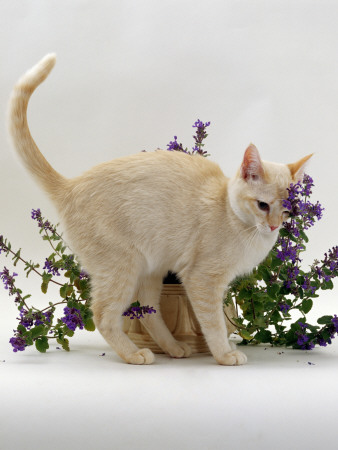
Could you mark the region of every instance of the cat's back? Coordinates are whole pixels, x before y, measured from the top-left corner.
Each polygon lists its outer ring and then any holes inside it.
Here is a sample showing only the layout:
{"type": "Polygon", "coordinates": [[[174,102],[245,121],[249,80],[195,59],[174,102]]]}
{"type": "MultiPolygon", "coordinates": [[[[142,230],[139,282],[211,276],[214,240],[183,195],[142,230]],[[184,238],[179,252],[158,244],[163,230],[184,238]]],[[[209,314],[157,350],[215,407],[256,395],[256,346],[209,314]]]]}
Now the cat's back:
{"type": "Polygon", "coordinates": [[[74,179],[74,185],[80,185],[96,191],[106,190],[113,186],[122,188],[127,191],[130,189],[135,190],[139,189],[144,192],[147,189],[154,191],[178,188],[188,190],[212,181],[217,182],[222,182],[225,178],[223,173],[217,164],[199,155],[191,155],[175,151],[157,150],[153,152],[144,152],[115,159],[108,162],[97,165],[85,173],[80,177],[74,179]]]}

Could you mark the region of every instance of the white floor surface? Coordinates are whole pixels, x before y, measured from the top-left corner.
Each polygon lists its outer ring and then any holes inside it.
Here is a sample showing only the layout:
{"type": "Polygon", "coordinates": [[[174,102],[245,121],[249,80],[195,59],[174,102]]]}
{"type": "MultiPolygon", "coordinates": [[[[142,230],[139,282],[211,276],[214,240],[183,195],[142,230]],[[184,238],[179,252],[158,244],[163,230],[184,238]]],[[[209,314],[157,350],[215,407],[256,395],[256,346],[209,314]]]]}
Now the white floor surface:
{"type": "Polygon", "coordinates": [[[150,366],[134,366],[123,363],[106,344],[97,332],[78,331],[71,341],[71,352],[67,353],[54,347],[46,354],[40,354],[32,347],[23,352],[13,353],[8,342],[8,320],[0,333],[0,376],[1,380],[0,421],[0,450],[120,449],[151,450],[282,449],[298,449],[337,448],[336,416],[338,409],[337,399],[338,341],[326,348],[320,348],[308,352],[267,347],[244,347],[249,364],[239,367],[224,367],[217,365],[210,355],[193,355],[190,359],[177,360],[158,354],[155,364],[150,366]]]}

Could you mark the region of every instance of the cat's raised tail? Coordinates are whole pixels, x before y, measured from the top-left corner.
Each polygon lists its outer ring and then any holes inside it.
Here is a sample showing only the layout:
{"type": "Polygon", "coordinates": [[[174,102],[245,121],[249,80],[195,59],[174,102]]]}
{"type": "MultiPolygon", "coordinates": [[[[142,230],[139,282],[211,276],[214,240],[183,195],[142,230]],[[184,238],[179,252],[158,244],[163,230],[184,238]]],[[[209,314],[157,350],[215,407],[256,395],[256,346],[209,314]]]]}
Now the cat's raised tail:
{"type": "Polygon", "coordinates": [[[8,117],[10,134],[15,148],[26,168],[28,169],[47,192],[56,201],[63,191],[62,187],[66,184],[67,180],[52,167],[41,153],[33,139],[30,133],[27,120],[27,108],[30,97],[38,85],[45,80],[55,65],[56,55],[51,53],[46,55],[43,59],[23,75],[16,84],[12,92],[9,104],[9,113],[8,117]]]}

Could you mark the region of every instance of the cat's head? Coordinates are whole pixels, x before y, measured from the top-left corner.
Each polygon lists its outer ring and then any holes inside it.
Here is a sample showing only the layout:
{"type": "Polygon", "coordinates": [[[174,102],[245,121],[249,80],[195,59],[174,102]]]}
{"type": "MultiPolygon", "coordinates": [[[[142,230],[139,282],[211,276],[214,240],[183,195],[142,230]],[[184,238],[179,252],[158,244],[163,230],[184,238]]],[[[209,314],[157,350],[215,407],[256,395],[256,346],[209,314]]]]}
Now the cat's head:
{"type": "Polygon", "coordinates": [[[286,165],[262,161],[256,147],[251,144],[245,152],[242,164],[239,170],[234,178],[230,180],[229,187],[229,196],[231,207],[238,218],[247,225],[247,228],[257,229],[263,235],[276,235],[283,222],[287,220],[288,212],[283,205],[283,200],[288,197],[288,193],[287,189],[291,183],[296,183],[302,181],[306,162],[313,155],[309,155],[294,163],[286,165]]]}

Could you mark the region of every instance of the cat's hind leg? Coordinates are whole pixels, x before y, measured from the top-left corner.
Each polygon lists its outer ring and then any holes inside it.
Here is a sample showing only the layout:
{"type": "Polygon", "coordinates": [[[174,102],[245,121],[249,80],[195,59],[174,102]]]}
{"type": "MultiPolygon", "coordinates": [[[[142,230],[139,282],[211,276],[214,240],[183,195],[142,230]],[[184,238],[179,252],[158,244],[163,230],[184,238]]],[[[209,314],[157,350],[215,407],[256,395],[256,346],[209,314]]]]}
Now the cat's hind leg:
{"type": "Polygon", "coordinates": [[[155,357],[151,350],[146,348],[142,349],[138,348],[123,331],[123,313],[133,301],[138,282],[139,274],[135,260],[135,258],[130,258],[127,265],[126,259],[120,257],[124,262],[123,266],[115,261],[112,266],[112,273],[106,276],[98,275],[92,275],[92,303],[91,308],[93,312],[95,325],[108,343],[122,359],[131,364],[150,364],[154,362],[155,357]]]}
{"type": "Polygon", "coordinates": [[[162,277],[154,275],[150,275],[143,278],[137,295],[137,300],[144,306],[153,306],[157,313],[147,314],[141,319],[142,323],[145,327],[150,335],[164,352],[175,358],[182,358],[191,356],[192,351],[189,345],[184,342],[177,341],[169,330],[162,317],[160,309],[160,296],[162,288],[162,277]]]}

